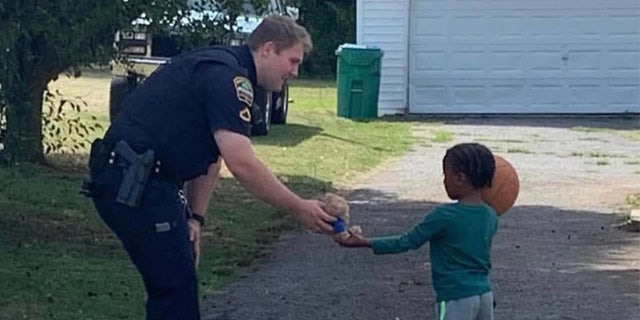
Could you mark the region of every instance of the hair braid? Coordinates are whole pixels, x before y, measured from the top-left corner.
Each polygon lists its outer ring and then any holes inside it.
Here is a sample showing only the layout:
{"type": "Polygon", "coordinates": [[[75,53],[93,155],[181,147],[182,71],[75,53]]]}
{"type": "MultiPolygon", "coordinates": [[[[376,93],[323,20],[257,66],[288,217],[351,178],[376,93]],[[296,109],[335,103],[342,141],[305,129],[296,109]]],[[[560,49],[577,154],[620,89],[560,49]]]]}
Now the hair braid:
{"type": "Polygon", "coordinates": [[[462,172],[469,180],[475,188],[490,187],[495,171],[495,160],[490,150],[484,145],[476,143],[462,143],[448,149],[443,160],[448,165],[458,172],[462,172]]]}

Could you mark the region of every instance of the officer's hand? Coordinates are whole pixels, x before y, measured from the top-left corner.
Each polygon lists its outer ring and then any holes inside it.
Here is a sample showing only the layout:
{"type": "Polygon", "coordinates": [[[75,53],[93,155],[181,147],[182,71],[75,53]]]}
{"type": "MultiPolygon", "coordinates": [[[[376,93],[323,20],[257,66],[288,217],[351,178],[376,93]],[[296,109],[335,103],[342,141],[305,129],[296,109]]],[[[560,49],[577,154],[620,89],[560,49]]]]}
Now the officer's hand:
{"type": "Polygon", "coordinates": [[[189,238],[192,244],[194,258],[196,269],[199,265],[200,251],[201,227],[201,224],[196,220],[192,219],[188,219],[187,222],[189,234],[189,238]]]}
{"type": "Polygon", "coordinates": [[[317,200],[305,200],[300,203],[299,207],[295,210],[294,214],[299,221],[312,231],[320,233],[333,234],[333,227],[329,223],[338,220],[324,211],[322,206],[322,202],[317,200]]]}

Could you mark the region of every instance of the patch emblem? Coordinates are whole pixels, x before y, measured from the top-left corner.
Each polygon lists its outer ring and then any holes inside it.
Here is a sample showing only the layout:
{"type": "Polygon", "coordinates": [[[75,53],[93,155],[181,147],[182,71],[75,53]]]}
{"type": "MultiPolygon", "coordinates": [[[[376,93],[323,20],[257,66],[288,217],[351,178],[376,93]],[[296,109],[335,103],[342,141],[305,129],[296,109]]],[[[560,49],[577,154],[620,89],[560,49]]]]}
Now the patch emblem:
{"type": "Polygon", "coordinates": [[[248,107],[245,107],[244,109],[240,111],[239,116],[240,118],[246,122],[250,122],[251,120],[251,113],[248,107]]]}
{"type": "Polygon", "coordinates": [[[236,93],[238,100],[244,103],[248,106],[251,107],[253,103],[253,91],[252,86],[249,80],[244,77],[238,76],[233,79],[235,88],[236,88],[236,93]]]}

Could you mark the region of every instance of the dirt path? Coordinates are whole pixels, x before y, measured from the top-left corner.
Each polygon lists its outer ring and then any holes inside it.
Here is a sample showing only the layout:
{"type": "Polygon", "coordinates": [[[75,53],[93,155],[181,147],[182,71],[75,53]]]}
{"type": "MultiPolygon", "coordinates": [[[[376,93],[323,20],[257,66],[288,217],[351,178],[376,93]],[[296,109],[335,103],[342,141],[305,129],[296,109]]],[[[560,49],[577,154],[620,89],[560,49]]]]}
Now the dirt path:
{"type": "MultiPolygon", "coordinates": [[[[638,320],[640,308],[640,236],[611,227],[619,221],[627,193],[640,192],[640,143],[613,132],[588,128],[639,129],[638,119],[547,119],[523,120],[509,119],[481,119],[447,120],[443,126],[416,125],[414,133],[420,142],[414,151],[374,172],[350,193],[353,222],[362,226],[366,235],[386,235],[402,232],[421,219],[428,210],[439,203],[448,201],[442,186],[441,159],[447,147],[459,142],[476,141],[486,144],[496,153],[506,156],[518,170],[521,180],[520,196],[515,207],[501,219],[499,232],[494,241],[493,268],[494,291],[497,299],[496,319],[601,319],[638,320]],[[453,141],[442,143],[431,142],[434,131],[453,132],[453,141]],[[586,130],[571,130],[578,125],[586,130]]],[[[392,320],[433,319],[432,306],[434,299],[429,272],[428,245],[414,252],[399,255],[373,256],[368,250],[344,249],[334,245],[329,237],[305,233],[286,234],[275,247],[271,256],[252,273],[217,294],[207,297],[203,305],[203,319],[293,319],[387,319],[392,320]]]]}

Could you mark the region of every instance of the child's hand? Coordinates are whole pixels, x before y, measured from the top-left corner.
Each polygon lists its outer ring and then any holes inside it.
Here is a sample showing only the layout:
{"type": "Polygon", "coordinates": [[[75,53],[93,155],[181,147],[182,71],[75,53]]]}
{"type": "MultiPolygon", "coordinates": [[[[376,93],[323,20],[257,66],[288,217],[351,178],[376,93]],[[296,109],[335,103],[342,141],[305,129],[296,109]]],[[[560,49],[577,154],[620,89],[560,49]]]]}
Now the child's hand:
{"type": "Polygon", "coordinates": [[[359,227],[352,227],[348,229],[349,233],[348,237],[335,237],[334,240],[343,246],[348,247],[370,247],[371,243],[369,239],[366,238],[361,235],[361,231],[359,227]]]}

